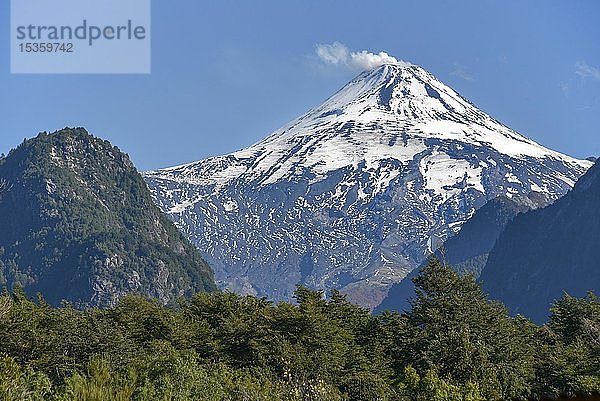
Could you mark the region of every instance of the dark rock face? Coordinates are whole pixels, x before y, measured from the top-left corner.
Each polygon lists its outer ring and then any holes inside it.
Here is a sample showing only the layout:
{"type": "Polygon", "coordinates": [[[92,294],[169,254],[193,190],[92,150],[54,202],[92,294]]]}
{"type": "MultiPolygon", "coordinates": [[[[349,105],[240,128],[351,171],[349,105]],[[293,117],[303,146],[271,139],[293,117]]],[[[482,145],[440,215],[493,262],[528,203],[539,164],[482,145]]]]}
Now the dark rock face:
{"type": "Polygon", "coordinates": [[[485,289],[492,297],[501,301],[515,314],[522,314],[539,323],[546,322],[551,303],[565,292],[573,296],[584,296],[590,289],[597,293],[600,289],[600,260],[597,253],[600,241],[600,164],[596,164],[578,181],[573,190],[550,206],[520,215],[509,224],[499,238],[490,254],[481,278],[485,289]]]}
{"type": "Polygon", "coordinates": [[[212,272],[199,253],[178,231],[169,219],[155,206],[145,183],[127,156],[107,142],[89,135],[84,129],[66,129],[50,134],[42,133],[38,137],[25,141],[0,161],[0,286],[12,287],[19,284],[30,294],[41,292],[47,301],[55,305],[65,299],[80,307],[113,305],[120,296],[131,292],[147,294],[165,303],[174,302],[177,298],[198,291],[211,291],[215,289],[212,272]]]}
{"type": "MultiPolygon", "coordinates": [[[[479,276],[487,261],[488,255],[500,234],[509,222],[513,220],[517,215],[535,208],[539,206],[536,201],[528,198],[520,197],[507,198],[503,195],[490,201],[476,211],[474,215],[462,225],[460,232],[446,241],[443,246],[434,252],[435,256],[462,274],[469,273],[479,276]]],[[[414,297],[415,293],[412,279],[417,276],[419,269],[415,269],[400,282],[393,285],[390,289],[387,296],[377,308],[376,313],[386,310],[393,310],[402,311],[410,309],[410,299],[414,297]]]]}

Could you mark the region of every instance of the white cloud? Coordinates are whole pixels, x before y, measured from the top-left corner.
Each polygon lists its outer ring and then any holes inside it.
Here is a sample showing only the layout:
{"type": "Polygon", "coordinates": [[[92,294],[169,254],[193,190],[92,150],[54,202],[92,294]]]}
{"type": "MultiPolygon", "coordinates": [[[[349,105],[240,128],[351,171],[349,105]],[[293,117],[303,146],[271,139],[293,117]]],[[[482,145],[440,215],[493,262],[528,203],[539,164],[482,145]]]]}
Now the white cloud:
{"type": "Polygon", "coordinates": [[[575,70],[576,74],[583,78],[590,78],[596,80],[600,80],[600,68],[595,67],[583,62],[579,62],[575,64],[575,70]]]}
{"type": "Polygon", "coordinates": [[[459,77],[460,78],[467,81],[471,81],[475,79],[474,78],[472,74],[463,66],[459,64],[455,63],[454,65],[454,69],[450,72],[450,75],[459,77]]]}
{"type": "Polygon", "coordinates": [[[333,44],[318,44],[316,47],[316,52],[319,57],[322,60],[327,63],[336,65],[339,64],[347,64],[350,57],[348,48],[344,45],[338,42],[334,42],[333,44]]]}
{"type": "Polygon", "coordinates": [[[409,65],[409,63],[399,60],[383,51],[379,52],[378,54],[363,50],[359,52],[352,52],[343,44],[339,42],[335,42],[331,44],[318,44],[316,47],[316,53],[319,58],[326,63],[336,65],[344,66],[352,69],[361,71],[375,68],[384,64],[396,64],[409,65]]]}

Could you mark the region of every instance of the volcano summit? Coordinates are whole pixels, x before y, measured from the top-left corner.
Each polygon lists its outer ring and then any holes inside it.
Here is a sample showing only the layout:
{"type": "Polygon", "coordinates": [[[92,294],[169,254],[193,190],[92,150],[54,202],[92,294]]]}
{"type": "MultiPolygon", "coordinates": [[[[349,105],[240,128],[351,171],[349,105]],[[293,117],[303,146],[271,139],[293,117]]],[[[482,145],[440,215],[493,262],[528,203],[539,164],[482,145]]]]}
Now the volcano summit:
{"type": "Polygon", "coordinates": [[[146,173],[145,178],[158,204],[198,248],[214,270],[220,286],[237,292],[250,293],[276,300],[289,299],[297,283],[316,288],[338,288],[350,295],[348,299],[372,308],[382,300],[391,284],[400,280],[423,260],[432,249],[460,230],[461,226],[479,207],[497,196],[528,196],[548,204],[566,193],[591,164],[548,149],[510,129],[476,107],[421,67],[404,63],[384,65],[362,73],[323,103],[250,147],[227,155],[210,158],[185,165],[146,173]]]}

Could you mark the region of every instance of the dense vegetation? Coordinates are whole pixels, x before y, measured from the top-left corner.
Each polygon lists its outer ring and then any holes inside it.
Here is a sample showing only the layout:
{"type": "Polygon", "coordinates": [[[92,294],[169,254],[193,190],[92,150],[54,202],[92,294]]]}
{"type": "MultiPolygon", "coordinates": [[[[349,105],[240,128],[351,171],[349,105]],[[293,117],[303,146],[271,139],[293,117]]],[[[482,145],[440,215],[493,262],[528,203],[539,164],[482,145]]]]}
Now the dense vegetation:
{"type": "Polygon", "coordinates": [[[566,296],[554,304],[548,325],[539,327],[522,317],[511,318],[501,304],[488,301],[472,276],[462,276],[433,259],[415,280],[416,295],[410,311],[404,314],[386,312],[377,316],[349,303],[335,290],[325,300],[323,294],[299,287],[296,292],[296,303],[273,304],[267,300],[227,293],[200,293],[172,309],[138,296],[126,296],[113,308],[78,311],[66,304],[59,308],[50,307],[41,297],[33,302],[19,288],[0,297],[0,400],[402,400],[510,400],[560,394],[591,393],[600,391],[600,300],[592,294],[580,299],[566,296]]]}
{"type": "Polygon", "coordinates": [[[175,302],[177,298],[198,292],[216,290],[212,272],[197,250],[156,206],[143,179],[127,156],[108,142],[94,137],[81,128],[63,130],[50,134],[42,133],[35,138],[26,140],[0,161],[0,288],[20,285],[30,294],[42,292],[50,304],[59,305],[64,298],[81,307],[113,305],[124,293],[139,292],[160,299],[162,303],[175,302]]]}

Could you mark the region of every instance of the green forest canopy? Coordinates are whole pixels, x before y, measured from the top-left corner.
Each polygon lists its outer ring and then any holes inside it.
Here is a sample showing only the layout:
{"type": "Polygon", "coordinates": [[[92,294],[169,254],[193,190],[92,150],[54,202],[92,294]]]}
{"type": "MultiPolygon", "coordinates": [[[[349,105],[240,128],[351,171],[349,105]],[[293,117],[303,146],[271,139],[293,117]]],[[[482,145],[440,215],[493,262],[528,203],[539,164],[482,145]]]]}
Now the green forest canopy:
{"type": "Polygon", "coordinates": [[[408,313],[386,312],[377,316],[346,301],[345,297],[335,290],[325,299],[322,293],[298,286],[295,303],[272,303],[264,299],[227,293],[199,293],[189,300],[181,300],[179,308],[169,308],[139,296],[124,296],[115,308],[76,310],[68,305],[58,308],[50,307],[41,297],[33,302],[18,288],[0,297],[0,400],[388,400],[489,400],[534,399],[545,396],[600,393],[600,301],[593,293],[580,300],[566,295],[554,304],[548,325],[537,326],[521,316],[512,319],[502,305],[488,300],[471,275],[462,276],[433,258],[415,280],[417,294],[408,313]]]}

